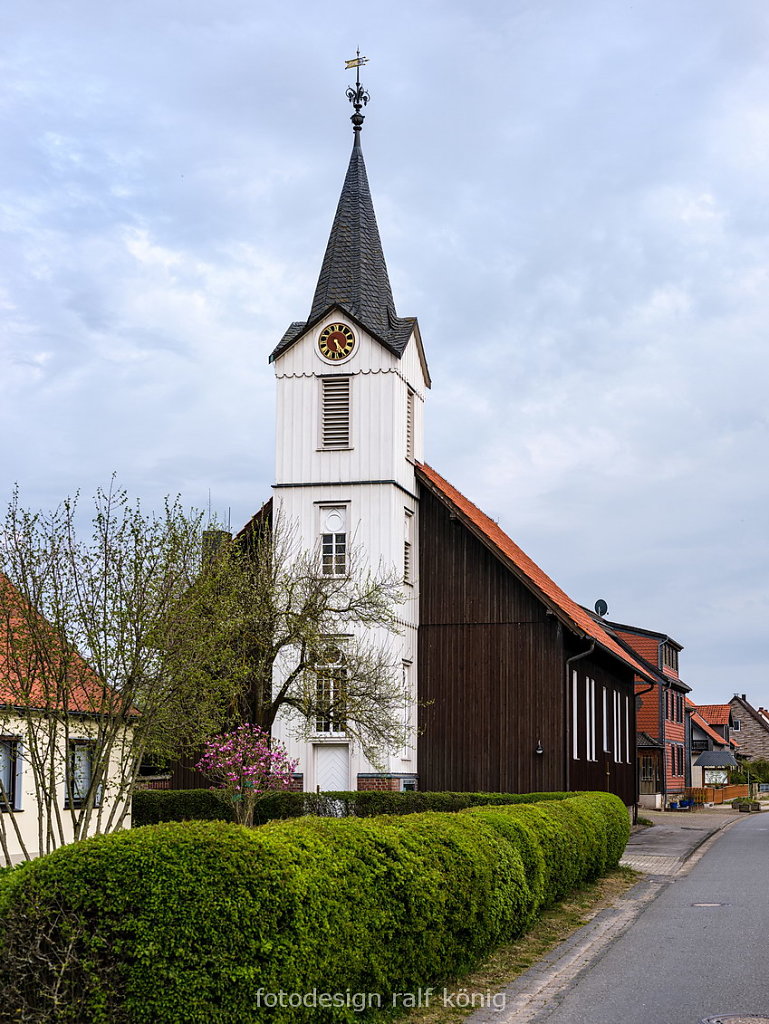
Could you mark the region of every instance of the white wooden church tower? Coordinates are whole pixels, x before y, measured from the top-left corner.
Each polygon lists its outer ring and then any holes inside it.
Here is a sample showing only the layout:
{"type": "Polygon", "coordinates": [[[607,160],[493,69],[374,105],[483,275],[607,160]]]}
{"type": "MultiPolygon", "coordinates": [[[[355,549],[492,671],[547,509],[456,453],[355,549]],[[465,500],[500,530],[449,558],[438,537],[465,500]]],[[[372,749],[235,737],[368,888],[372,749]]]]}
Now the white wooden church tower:
{"type": "MultiPolygon", "coordinates": [[[[418,573],[418,492],[414,463],[422,460],[424,399],[430,380],[416,318],[397,317],[372,202],[360,141],[363,116],[359,111],[369,98],[358,82],[347,91],[353,106],[354,145],[308,319],[293,323],[271,355],[277,382],[276,471],[272,507],[297,530],[296,542],[304,550],[323,549],[324,571],[345,573],[347,554],[353,545],[375,570],[380,565],[402,573],[407,600],[402,607],[402,634],[393,640],[400,646],[406,688],[415,696],[417,683],[418,573]]],[[[376,770],[333,721],[321,723],[307,740],[297,740],[279,718],[274,731],[300,763],[298,769],[306,791],[413,788],[416,777],[416,709],[406,712],[412,736],[405,748],[390,755],[386,773],[376,770]]]]}

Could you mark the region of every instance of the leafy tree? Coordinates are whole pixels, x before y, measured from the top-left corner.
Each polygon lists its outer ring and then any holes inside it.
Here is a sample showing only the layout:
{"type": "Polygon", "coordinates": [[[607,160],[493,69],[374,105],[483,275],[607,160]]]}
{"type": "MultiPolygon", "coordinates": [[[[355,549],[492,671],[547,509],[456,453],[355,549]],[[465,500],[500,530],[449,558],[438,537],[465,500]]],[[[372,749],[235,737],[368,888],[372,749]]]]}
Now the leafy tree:
{"type": "MultiPolygon", "coordinates": [[[[25,785],[34,784],[39,852],[47,852],[73,838],[120,828],[130,807],[130,796],[143,756],[173,758],[222,727],[233,700],[228,676],[217,663],[218,651],[212,635],[199,633],[200,601],[207,597],[200,587],[202,517],[184,512],[178,502],[167,502],[161,514],[147,514],[113,483],[95,495],[90,537],[80,537],[78,499],[66,500],[50,514],[27,512],[14,492],[0,537],[0,734],[15,738],[24,763],[25,785]]],[[[8,860],[7,838],[12,830],[28,858],[31,854],[19,830],[16,814],[0,814],[0,844],[8,860]]],[[[0,783],[0,800],[7,809],[10,796],[0,783]]]]}

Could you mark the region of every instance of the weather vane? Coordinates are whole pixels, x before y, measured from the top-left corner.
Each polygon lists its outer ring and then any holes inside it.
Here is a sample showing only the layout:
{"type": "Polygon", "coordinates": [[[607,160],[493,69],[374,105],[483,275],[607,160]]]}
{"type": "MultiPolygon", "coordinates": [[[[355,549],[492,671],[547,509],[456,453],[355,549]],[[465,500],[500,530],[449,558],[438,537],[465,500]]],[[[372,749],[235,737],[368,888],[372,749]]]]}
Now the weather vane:
{"type": "Polygon", "coordinates": [[[369,94],[362,86],[360,82],[360,67],[369,62],[367,57],[361,57],[359,47],[355,58],[345,61],[345,70],[356,68],[356,85],[348,87],[346,91],[346,96],[353,105],[355,112],[351,117],[354,132],[359,133],[365,117],[360,112],[363,106],[367,104],[370,98],[369,94]]]}

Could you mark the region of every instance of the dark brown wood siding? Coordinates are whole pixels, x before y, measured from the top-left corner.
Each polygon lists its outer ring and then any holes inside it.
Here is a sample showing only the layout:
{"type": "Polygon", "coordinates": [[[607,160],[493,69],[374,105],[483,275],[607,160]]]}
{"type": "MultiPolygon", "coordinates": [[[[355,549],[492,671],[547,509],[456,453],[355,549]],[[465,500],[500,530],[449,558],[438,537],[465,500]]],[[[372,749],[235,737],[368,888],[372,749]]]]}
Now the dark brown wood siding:
{"type": "MultiPolygon", "coordinates": [[[[636,803],[636,731],[635,700],[632,669],[626,670],[613,659],[595,655],[574,661],[569,668],[568,698],[569,718],[567,725],[569,741],[569,788],[573,790],[603,790],[615,793],[628,805],[636,803]],[[592,721],[588,721],[588,706],[591,710],[592,721]],[[573,708],[576,692],[576,716],[573,708]],[[572,727],[576,719],[576,734],[572,727]]],[[[567,655],[579,652],[576,643],[573,650],[567,650],[567,655]]]]}
{"type": "Polygon", "coordinates": [[[545,607],[442,503],[422,488],[420,506],[420,615],[419,646],[420,734],[418,742],[420,788],[434,790],[525,792],[562,789],[565,784],[565,678],[561,626],[545,607]],[[545,753],[535,753],[540,741],[545,753]]]}

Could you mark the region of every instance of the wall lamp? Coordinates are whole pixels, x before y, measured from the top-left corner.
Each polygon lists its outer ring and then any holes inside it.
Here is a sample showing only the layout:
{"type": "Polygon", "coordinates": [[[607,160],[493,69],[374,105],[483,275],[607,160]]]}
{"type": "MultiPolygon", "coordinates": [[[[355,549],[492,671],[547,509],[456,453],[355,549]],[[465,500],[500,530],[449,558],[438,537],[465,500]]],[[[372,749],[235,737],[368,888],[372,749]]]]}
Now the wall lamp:
{"type": "Polygon", "coordinates": [[[537,745],[535,749],[535,753],[538,755],[542,755],[544,752],[544,748],[543,748],[541,740],[538,740],[537,745]]]}

